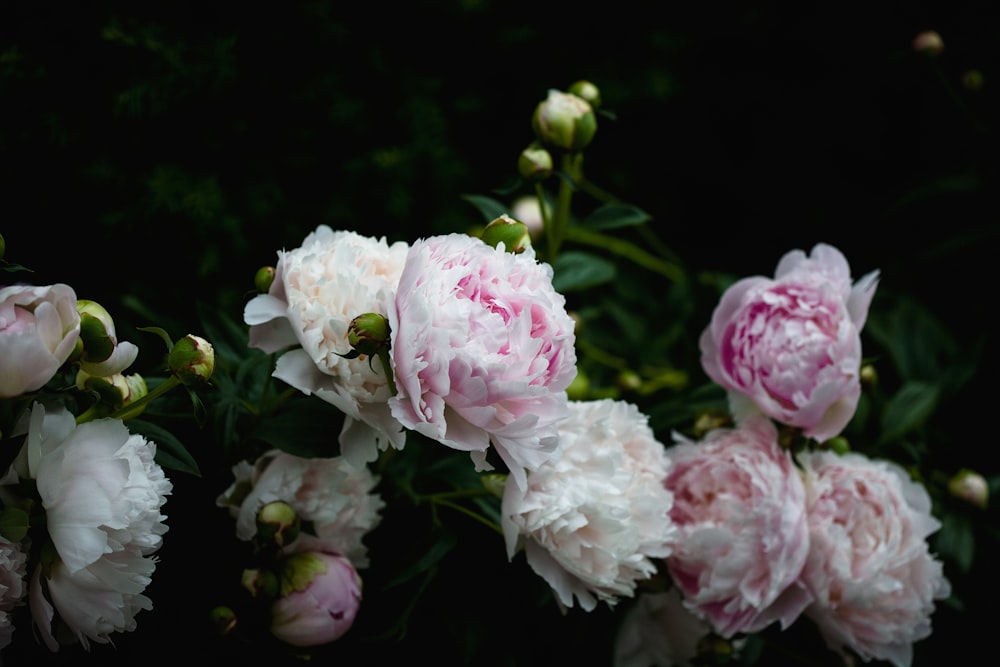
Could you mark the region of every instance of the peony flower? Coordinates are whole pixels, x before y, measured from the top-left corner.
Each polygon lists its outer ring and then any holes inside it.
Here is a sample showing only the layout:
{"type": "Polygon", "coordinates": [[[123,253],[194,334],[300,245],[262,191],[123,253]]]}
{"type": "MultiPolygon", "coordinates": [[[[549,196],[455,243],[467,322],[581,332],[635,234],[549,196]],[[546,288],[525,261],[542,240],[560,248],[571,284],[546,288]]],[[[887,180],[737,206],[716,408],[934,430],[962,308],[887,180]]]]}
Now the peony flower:
{"type": "Polygon", "coordinates": [[[584,610],[592,611],[600,599],[612,607],[621,596],[633,596],[638,582],[655,574],[658,560],[668,556],[677,532],[669,517],[672,497],[663,484],[669,464],[663,444],[656,440],[644,417],[633,404],[606,399],[586,402],[569,402],[570,417],[559,426],[560,454],[527,474],[527,485],[523,489],[507,479],[502,500],[502,522],[509,559],[523,545],[529,566],[550,584],[562,605],[572,607],[575,596],[584,610]]]}
{"type": "Polygon", "coordinates": [[[167,531],[161,509],[173,487],[154,460],[156,445],[137,434],[131,434],[119,419],[101,419],[76,425],[74,417],[62,406],[44,406],[37,402],[31,410],[26,441],[6,481],[16,483],[19,478],[34,478],[45,517],[45,525],[57,558],[32,572],[29,602],[34,620],[49,650],[58,651],[56,623],[63,625],[87,648],[90,640],[107,644],[110,633],[135,630],[135,616],[140,610],[153,608],[151,600],[143,594],[155,568],[155,552],[161,547],[163,534],[167,531]]]}
{"type": "Polygon", "coordinates": [[[568,414],[566,389],[576,374],[574,323],[565,310],[565,298],[553,289],[551,266],[537,262],[531,246],[518,254],[505,252],[502,244],[494,249],[477,238],[459,233],[422,239],[411,246],[389,316],[392,335],[391,348],[398,394],[388,401],[393,415],[405,426],[452,448],[469,452],[478,470],[493,470],[485,458],[491,442],[520,487],[525,485],[525,468],[533,470],[551,457],[557,447],[559,422],[568,414]]]}
{"type": "Polygon", "coordinates": [[[930,554],[927,538],[941,526],[931,514],[931,500],[925,488],[912,480],[896,463],[870,459],[858,453],[839,455],[825,450],[802,454],[799,459],[805,471],[806,498],[811,544],[809,558],[800,578],[816,599],[804,613],[816,623],[828,646],[838,652],[852,651],[863,660],[886,660],[899,667],[911,665],[913,643],[930,635],[934,601],[950,596],[950,584],[944,576],[942,564],[930,554]]]}
{"type": "Polygon", "coordinates": [[[362,597],[362,581],[349,560],[343,556],[313,551],[291,554],[283,559],[279,575],[280,583],[279,595],[272,605],[271,633],[280,640],[295,646],[316,646],[337,640],[353,625],[362,597]]]}
{"type": "Polygon", "coordinates": [[[710,634],[712,627],[685,607],[679,590],[674,587],[664,592],[642,594],[624,616],[615,636],[613,662],[613,667],[685,667],[692,665],[699,652],[699,642],[710,634]]]}
{"type": "Polygon", "coordinates": [[[269,353],[287,350],[278,360],[273,375],[306,394],[313,394],[332,404],[346,415],[339,439],[343,453],[357,465],[372,461],[389,446],[402,450],[406,439],[403,429],[392,417],[386,403],[391,393],[385,369],[365,356],[349,359],[343,356],[352,350],[347,338],[349,325],[354,317],[367,313],[386,314],[401,273],[408,246],[402,241],[390,245],[384,240],[365,237],[350,231],[335,231],[321,224],[295,250],[279,252],[274,279],[267,293],[256,296],[245,307],[244,320],[249,326],[249,345],[269,353]]]}
{"type": "Polygon", "coordinates": [[[852,286],[849,265],[840,251],[826,244],[816,244],[808,258],[802,250],[793,250],[780,259],[773,279],[757,276],[741,279],[727,289],[713,313],[710,325],[700,336],[701,362],[706,374],[729,392],[732,412],[739,419],[750,411],[759,411],[784,424],[801,428],[805,435],[821,441],[838,435],[854,415],[860,395],[861,333],[878,280],[878,271],[870,272],[852,286]]]}
{"type": "Polygon", "coordinates": [[[677,436],[678,443],[668,450],[673,465],[665,485],[675,495],[671,515],[680,532],[672,555],[666,560],[670,574],[683,593],[687,607],[709,621],[717,633],[727,639],[736,634],[757,632],[777,620],[786,629],[810,602],[807,590],[797,581],[809,551],[809,536],[806,522],[804,488],[791,456],[778,445],[776,427],[764,416],[754,416],[736,429],[715,429],[696,442],[677,436]]]}
{"type": "Polygon", "coordinates": [[[0,288],[0,398],[9,398],[40,389],[52,378],[74,351],[80,333],[80,316],[76,307],[77,299],[74,290],[66,284],[57,284],[49,286],[14,285],[0,288]]]}
{"type": "Polygon", "coordinates": [[[10,541],[4,537],[0,535],[0,651],[11,643],[14,630],[12,615],[15,608],[23,604],[26,591],[27,555],[22,551],[20,543],[10,541]]]}
{"type": "Polygon", "coordinates": [[[297,538],[283,549],[289,553],[305,551],[326,551],[342,554],[358,567],[368,566],[367,548],[363,543],[364,536],[378,525],[385,502],[373,490],[378,480],[366,466],[356,467],[344,457],[322,458],[304,458],[273,449],[262,456],[253,464],[243,461],[233,467],[235,482],[216,500],[219,507],[227,507],[236,521],[236,534],[239,539],[251,541],[257,533],[257,515],[260,508],[274,501],[285,501],[296,511],[301,522],[311,522],[313,533],[302,528],[297,538]]]}

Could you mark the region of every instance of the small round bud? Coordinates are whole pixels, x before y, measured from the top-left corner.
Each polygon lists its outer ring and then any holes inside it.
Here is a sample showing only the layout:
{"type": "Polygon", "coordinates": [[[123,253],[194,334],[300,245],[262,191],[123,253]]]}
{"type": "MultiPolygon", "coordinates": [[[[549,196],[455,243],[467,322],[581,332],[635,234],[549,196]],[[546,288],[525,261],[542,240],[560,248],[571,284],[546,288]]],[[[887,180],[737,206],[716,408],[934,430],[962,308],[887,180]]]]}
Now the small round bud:
{"type": "Polygon", "coordinates": [[[637,372],[627,369],[622,371],[617,375],[616,383],[621,390],[631,392],[637,391],[641,387],[643,382],[641,377],[637,372]]]}
{"type": "Polygon", "coordinates": [[[387,317],[377,313],[365,313],[352,319],[349,325],[347,335],[348,341],[356,353],[371,356],[377,355],[380,350],[388,348],[390,340],[390,328],[387,317]]]}
{"type": "Polygon", "coordinates": [[[914,51],[932,56],[936,56],[943,52],[944,46],[942,38],[936,31],[930,30],[919,32],[914,38],[912,44],[914,51]]]}
{"type": "Polygon", "coordinates": [[[268,569],[248,568],[243,570],[241,577],[241,585],[255,598],[273,599],[278,595],[280,588],[280,582],[276,573],[268,569]]]}
{"type": "Polygon", "coordinates": [[[80,340],[83,346],[83,358],[91,362],[99,362],[107,360],[114,352],[116,341],[114,322],[107,310],[95,301],[80,299],[77,303],[77,309],[80,315],[80,340]]]}
{"type": "Polygon", "coordinates": [[[581,80],[576,82],[569,87],[568,92],[587,101],[594,110],[600,109],[601,104],[601,94],[599,88],[591,82],[586,80],[581,80]]]}
{"type": "Polygon", "coordinates": [[[822,443],[823,448],[828,449],[839,455],[847,454],[851,449],[848,439],[842,436],[837,436],[822,443]]]}
{"type": "Polygon", "coordinates": [[[227,635],[233,631],[237,624],[237,617],[234,611],[230,608],[221,604],[211,610],[209,616],[209,621],[215,629],[219,636],[223,636],[227,635]]]}
{"type": "Polygon", "coordinates": [[[518,221],[506,215],[501,215],[486,226],[482,233],[481,237],[484,242],[492,247],[498,248],[502,242],[504,249],[508,252],[518,254],[531,246],[531,238],[526,224],[518,221]]]}
{"type": "Polygon", "coordinates": [[[522,151],[518,159],[518,171],[522,178],[531,182],[538,182],[546,179],[551,175],[554,167],[552,157],[548,150],[534,142],[533,144],[522,151]]]}
{"type": "Polygon", "coordinates": [[[595,113],[587,101],[575,95],[556,90],[550,90],[547,99],[539,103],[532,118],[532,126],[539,139],[547,145],[570,151],[580,151],[590,143],[597,131],[597,121],[595,113]]]}
{"type": "Polygon", "coordinates": [[[982,509],[987,507],[989,496],[989,486],[984,477],[975,471],[964,469],[953,476],[948,483],[948,491],[952,496],[982,509]]]}
{"type": "Polygon", "coordinates": [[[258,512],[256,519],[258,541],[267,544],[273,544],[280,548],[291,544],[299,535],[301,528],[300,518],[294,508],[288,503],[281,501],[273,501],[264,505],[258,512]]]}
{"type": "Polygon", "coordinates": [[[213,346],[203,338],[192,334],[188,334],[174,344],[168,355],[168,366],[171,372],[185,385],[194,385],[207,383],[214,372],[215,360],[215,355],[213,346]]]}
{"type": "MultiPolygon", "coordinates": [[[[143,377],[138,374],[125,375],[120,373],[103,377],[90,375],[81,369],[77,372],[76,385],[79,390],[92,392],[96,394],[100,402],[106,405],[108,413],[119,410],[123,407],[136,402],[148,394],[148,387],[143,377]]],[[[133,410],[116,416],[125,419],[136,417],[144,411],[145,406],[140,406],[133,410]]]]}
{"type": "Polygon", "coordinates": [[[272,266],[264,266],[257,270],[254,279],[254,283],[256,288],[259,293],[263,294],[268,292],[274,280],[276,269],[272,266]]]}
{"type": "Polygon", "coordinates": [[[870,387],[874,387],[878,382],[878,377],[876,369],[870,364],[865,364],[861,366],[860,375],[860,380],[862,385],[870,387]]]}

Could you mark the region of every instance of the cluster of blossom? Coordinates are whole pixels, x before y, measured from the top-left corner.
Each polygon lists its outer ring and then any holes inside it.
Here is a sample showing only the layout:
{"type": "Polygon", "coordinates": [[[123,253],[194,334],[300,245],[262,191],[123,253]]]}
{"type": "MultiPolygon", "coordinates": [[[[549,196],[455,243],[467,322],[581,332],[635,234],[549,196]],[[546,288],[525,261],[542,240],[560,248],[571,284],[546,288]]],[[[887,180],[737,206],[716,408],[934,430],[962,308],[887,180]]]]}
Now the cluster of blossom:
{"type": "MultiPolygon", "coordinates": [[[[658,441],[637,406],[618,400],[569,401],[565,390],[575,376],[574,328],[547,264],[537,261],[529,241],[512,251],[471,235],[452,234],[397,244],[320,226],[295,250],[279,252],[272,283],[244,309],[252,346],[280,354],[273,374],[304,393],[326,400],[347,415],[339,439],[344,459],[299,460],[287,455],[275,482],[263,483],[275,463],[256,463],[256,483],[240,505],[227,494],[219,502],[239,507],[238,534],[245,540],[252,536],[254,514],[269,500],[288,500],[306,517],[328,512],[310,543],[289,545],[291,550],[320,550],[363,564],[362,536],[377,524],[380,506],[365,466],[388,448],[403,449],[408,429],[470,455],[477,471],[491,471],[498,462],[509,472],[502,489],[501,518],[509,559],[523,550],[530,568],[549,584],[561,606],[589,609],[637,596],[637,584],[665,569],[674,585],[668,593],[640,593],[622,625],[615,657],[620,665],[682,665],[696,654],[696,641],[710,633],[732,640],[778,622],[785,629],[802,615],[815,622],[832,650],[909,665],[913,642],[929,635],[934,602],[950,593],[940,562],[930,554],[927,539],[937,528],[927,492],[896,464],[820,447],[842,432],[856,410],[861,390],[861,333],[877,283],[877,271],[852,284],[848,262],[838,250],[826,244],[784,255],[773,278],[747,277],[727,289],[700,341],[704,371],[728,392],[734,425],[708,430],[698,442],[677,434],[669,446],[658,441]],[[811,445],[794,452],[779,442],[779,426],[798,431],[811,445]],[[338,523],[338,507],[352,507],[355,533],[321,527],[338,523]],[[336,466],[340,481],[320,470],[336,466]],[[697,632],[676,633],[677,627],[697,627],[697,632]]],[[[360,604],[360,585],[352,582],[345,595],[360,604]]],[[[246,462],[236,479],[251,476],[246,462]]]]}
{"type": "Polygon", "coordinates": [[[14,638],[16,612],[27,604],[34,631],[22,630],[27,640],[34,633],[53,653],[66,643],[109,643],[111,633],[134,631],[138,612],[152,608],[152,601],[143,594],[157,565],[157,554],[167,529],[162,509],[173,486],[155,460],[157,444],[130,430],[124,421],[141,413],[148,402],[173,386],[202,381],[211,375],[215,360],[209,343],[191,335],[170,346],[170,379],[150,392],[142,375],[126,372],[137,358],[138,346],[118,339],[112,316],[96,302],[80,299],[66,283],[43,286],[17,283],[0,288],[0,441],[3,470],[0,476],[0,650],[8,646],[14,638]]]}

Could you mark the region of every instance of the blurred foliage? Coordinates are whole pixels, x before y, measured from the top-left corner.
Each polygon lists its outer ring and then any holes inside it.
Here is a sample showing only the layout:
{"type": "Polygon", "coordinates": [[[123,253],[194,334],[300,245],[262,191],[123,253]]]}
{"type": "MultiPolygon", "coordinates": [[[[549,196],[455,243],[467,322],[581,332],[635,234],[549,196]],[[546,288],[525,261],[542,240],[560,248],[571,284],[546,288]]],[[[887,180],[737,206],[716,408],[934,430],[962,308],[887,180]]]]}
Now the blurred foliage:
{"type": "MultiPolygon", "coordinates": [[[[278,651],[211,640],[206,611],[239,590],[229,564],[241,558],[230,520],[214,507],[238,455],[273,446],[310,448],[340,431],[338,412],[270,380],[270,357],[247,348],[241,317],[256,271],[321,223],[396,240],[478,228],[528,187],[517,179],[516,158],[531,139],[530,113],[548,90],[585,78],[597,83],[609,112],[587,152],[586,175],[606,196],[581,207],[557,270],[559,286],[582,323],[577,337],[589,396],[617,395],[641,405],[664,440],[725,399],[700,370],[696,341],[724,287],[743,274],[770,274],[784,251],[826,241],[844,250],[857,277],[878,267],[883,275],[863,338],[877,376],[846,435],[856,448],[893,457],[926,478],[945,526],[935,539],[956,593],[934,616],[934,636],[916,646],[917,666],[981,643],[968,620],[989,612],[998,581],[987,564],[998,554],[997,509],[976,509],[947,496],[942,478],[966,466],[989,473],[992,491],[1000,491],[992,449],[993,376],[999,369],[989,305],[997,216],[997,29],[975,2],[881,6],[858,15],[841,9],[754,2],[731,8],[626,4],[592,8],[493,0],[420,0],[393,7],[311,1],[274,6],[239,3],[5,3],[0,16],[0,221],[9,259],[32,269],[34,283],[70,282],[82,298],[97,298],[123,323],[121,337],[141,344],[138,370],[159,368],[136,328],[156,321],[176,338],[192,331],[212,340],[218,354],[211,424],[191,424],[163,440],[183,442],[201,474],[175,473],[168,534],[149,594],[157,609],[138,616],[139,630],[91,652],[102,665],[151,652],[220,660],[281,656],[278,651]],[[946,49],[936,58],[911,51],[913,35],[930,27],[941,33],[946,49]],[[301,428],[328,419],[328,433],[301,428]]],[[[516,665],[573,662],[608,665],[615,618],[606,609],[561,617],[546,589],[521,560],[508,565],[500,538],[443,507],[424,507],[415,488],[403,512],[390,513],[369,541],[374,565],[365,577],[366,604],[351,634],[316,657],[378,665],[430,656],[439,664],[516,665]],[[483,540],[456,540],[468,529],[483,540]]],[[[455,480],[454,472],[413,445],[386,472],[400,489],[407,470],[429,469],[429,480],[455,480]]],[[[817,640],[805,629],[784,638],[809,650],[817,640]]],[[[143,418],[169,418],[174,407],[167,401],[143,418]]],[[[51,661],[80,664],[76,652],[51,661]]]]}

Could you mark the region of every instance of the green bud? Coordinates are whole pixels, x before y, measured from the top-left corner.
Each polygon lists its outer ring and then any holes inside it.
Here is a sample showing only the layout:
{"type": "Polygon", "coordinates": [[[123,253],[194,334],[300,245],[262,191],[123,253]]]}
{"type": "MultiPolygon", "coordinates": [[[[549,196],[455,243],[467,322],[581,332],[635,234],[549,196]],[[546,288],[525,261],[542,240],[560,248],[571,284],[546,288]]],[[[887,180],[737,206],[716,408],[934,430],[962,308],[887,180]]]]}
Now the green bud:
{"type": "Polygon", "coordinates": [[[499,473],[489,473],[483,475],[481,479],[484,489],[493,495],[498,498],[502,498],[504,494],[504,490],[508,475],[499,473]]]}
{"type": "Polygon", "coordinates": [[[220,637],[227,635],[233,631],[237,624],[237,616],[231,608],[221,605],[215,607],[210,611],[209,618],[210,622],[220,637]]]}
{"type": "MultiPolygon", "coordinates": [[[[108,412],[117,411],[130,403],[134,403],[148,394],[148,388],[143,377],[138,374],[132,374],[126,375],[119,373],[104,377],[90,375],[81,369],[77,372],[76,385],[79,390],[92,392],[96,394],[100,402],[106,406],[108,412]]],[[[136,410],[119,415],[123,419],[136,417],[144,411],[144,406],[139,406],[136,410]]]]}
{"type": "Polygon", "coordinates": [[[828,440],[823,443],[823,448],[831,450],[840,455],[848,453],[851,448],[848,440],[842,436],[837,436],[828,440]]]}
{"type": "Polygon", "coordinates": [[[547,145],[570,151],[580,151],[590,143],[597,131],[597,119],[591,105],[584,99],[575,95],[556,90],[550,90],[547,99],[538,104],[532,119],[532,127],[539,139],[547,145]]]}
{"type": "Polygon", "coordinates": [[[196,335],[188,334],[173,345],[168,355],[168,368],[184,385],[193,385],[207,383],[214,372],[215,360],[214,348],[208,341],[196,335]]]}
{"type": "Polygon", "coordinates": [[[90,300],[77,300],[77,309],[80,315],[80,331],[79,340],[82,345],[82,359],[91,362],[101,362],[107,360],[113,353],[117,343],[114,324],[110,314],[99,304],[90,300]]]}
{"type": "Polygon", "coordinates": [[[256,519],[258,541],[282,547],[292,543],[299,535],[301,528],[299,516],[291,505],[282,501],[273,501],[264,505],[258,512],[256,519]]]}
{"type": "Polygon", "coordinates": [[[989,496],[989,485],[982,475],[972,470],[962,469],[948,481],[948,491],[954,497],[982,509],[987,507],[989,496]]]}
{"type": "Polygon", "coordinates": [[[860,374],[860,380],[863,386],[874,387],[878,382],[878,377],[876,369],[870,364],[865,364],[861,367],[860,374]]]}
{"type": "Polygon", "coordinates": [[[388,319],[383,315],[376,313],[365,313],[352,319],[349,325],[347,336],[355,357],[360,355],[375,356],[383,349],[388,349],[390,338],[390,330],[388,319]]]}
{"type": "Polygon", "coordinates": [[[699,414],[695,420],[693,427],[695,436],[699,438],[716,429],[726,426],[730,423],[729,417],[725,412],[714,410],[709,410],[699,414]]]}
{"type": "Polygon", "coordinates": [[[531,182],[536,182],[544,180],[550,176],[553,170],[553,160],[550,152],[536,142],[522,151],[518,159],[518,171],[521,177],[531,182]]]}
{"type": "Polygon", "coordinates": [[[586,80],[581,80],[576,82],[569,87],[568,92],[587,101],[594,110],[600,109],[601,104],[601,94],[599,88],[594,84],[586,80]]]}
{"type": "Polygon", "coordinates": [[[279,589],[279,579],[275,572],[268,569],[249,568],[243,570],[241,577],[241,585],[255,598],[259,598],[272,599],[277,596],[279,589]]]}
{"type": "Polygon", "coordinates": [[[497,249],[502,242],[506,251],[517,254],[522,252],[532,245],[527,225],[504,214],[488,224],[483,231],[481,237],[486,244],[497,249]]]}
{"type": "Polygon", "coordinates": [[[258,292],[263,294],[268,292],[274,280],[276,269],[272,266],[263,266],[256,272],[254,280],[255,286],[258,292]]]}

